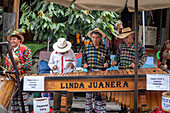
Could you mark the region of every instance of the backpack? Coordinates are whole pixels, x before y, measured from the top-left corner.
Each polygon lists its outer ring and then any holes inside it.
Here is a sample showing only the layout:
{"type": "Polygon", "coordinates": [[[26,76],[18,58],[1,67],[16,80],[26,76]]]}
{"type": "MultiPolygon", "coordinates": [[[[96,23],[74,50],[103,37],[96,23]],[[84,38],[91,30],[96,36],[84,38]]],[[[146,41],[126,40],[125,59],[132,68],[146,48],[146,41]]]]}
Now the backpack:
{"type": "Polygon", "coordinates": [[[44,73],[50,73],[50,67],[48,65],[48,61],[44,60],[40,60],[39,63],[38,67],[39,69],[39,73],[38,71],[39,74],[44,73]]]}

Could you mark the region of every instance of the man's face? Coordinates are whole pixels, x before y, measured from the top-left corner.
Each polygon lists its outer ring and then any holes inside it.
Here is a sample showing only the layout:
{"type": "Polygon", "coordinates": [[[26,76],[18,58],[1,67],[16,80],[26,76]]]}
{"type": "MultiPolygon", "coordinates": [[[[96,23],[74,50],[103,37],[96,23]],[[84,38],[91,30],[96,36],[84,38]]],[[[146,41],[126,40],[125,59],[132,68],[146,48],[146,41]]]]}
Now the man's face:
{"type": "Polygon", "coordinates": [[[125,38],[124,37],[124,41],[127,45],[131,45],[129,44],[133,43],[133,37],[131,33],[130,35],[125,38]]]}
{"type": "Polygon", "coordinates": [[[101,38],[99,34],[94,34],[93,32],[92,37],[92,42],[94,46],[99,46],[100,44],[101,38]]]}
{"type": "Polygon", "coordinates": [[[16,37],[18,36],[11,36],[10,41],[10,42],[12,46],[13,47],[17,47],[20,43],[21,40],[16,37]]]}

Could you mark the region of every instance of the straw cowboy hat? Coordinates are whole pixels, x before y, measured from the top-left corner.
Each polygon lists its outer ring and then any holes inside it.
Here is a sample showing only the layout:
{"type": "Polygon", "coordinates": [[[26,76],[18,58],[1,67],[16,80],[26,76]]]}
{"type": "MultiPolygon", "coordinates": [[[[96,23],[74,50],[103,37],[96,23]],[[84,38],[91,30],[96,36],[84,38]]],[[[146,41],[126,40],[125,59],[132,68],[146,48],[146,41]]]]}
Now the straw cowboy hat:
{"type": "Polygon", "coordinates": [[[11,36],[19,36],[21,38],[21,42],[24,42],[24,38],[19,32],[15,31],[13,31],[13,32],[9,34],[6,38],[9,43],[10,41],[11,36]]]}
{"type": "Polygon", "coordinates": [[[53,44],[53,49],[57,51],[58,52],[65,52],[69,50],[69,48],[70,50],[72,45],[68,40],[67,42],[65,38],[59,38],[57,42],[53,44]]]}
{"type": "Polygon", "coordinates": [[[100,38],[104,38],[106,36],[105,33],[102,32],[99,28],[95,28],[95,29],[90,31],[87,33],[88,37],[92,38],[91,35],[92,32],[97,32],[101,34],[103,36],[100,38]]]}
{"type": "Polygon", "coordinates": [[[123,28],[122,31],[122,33],[118,35],[118,38],[122,39],[125,38],[131,34],[135,32],[133,31],[132,31],[130,27],[126,27],[128,28],[123,28]]]}

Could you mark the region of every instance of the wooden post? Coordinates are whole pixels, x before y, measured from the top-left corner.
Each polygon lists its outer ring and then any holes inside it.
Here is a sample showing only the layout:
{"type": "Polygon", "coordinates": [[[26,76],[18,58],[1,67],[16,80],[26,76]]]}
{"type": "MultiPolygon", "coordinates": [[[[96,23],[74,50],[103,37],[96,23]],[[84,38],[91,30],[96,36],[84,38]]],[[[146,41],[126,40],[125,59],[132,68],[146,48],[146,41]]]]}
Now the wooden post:
{"type": "MultiPolygon", "coordinates": [[[[15,27],[15,13],[5,13],[4,11],[3,18],[3,35],[2,42],[6,42],[6,37],[8,30],[15,27]]],[[[7,52],[7,48],[3,46],[2,47],[2,52],[5,56],[7,52]]],[[[4,57],[3,60],[3,66],[5,67],[4,57]]]]}
{"type": "Polygon", "coordinates": [[[3,12],[5,12],[12,13],[13,11],[13,0],[4,0],[3,3],[3,12]]]}
{"type": "Polygon", "coordinates": [[[18,26],[19,16],[19,4],[20,0],[14,0],[14,11],[16,15],[15,16],[16,20],[15,18],[15,29],[18,30],[18,26]]]}
{"type": "Polygon", "coordinates": [[[61,96],[61,105],[60,112],[63,113],[67,113],[67,93],[62,93],[61,96]]]}

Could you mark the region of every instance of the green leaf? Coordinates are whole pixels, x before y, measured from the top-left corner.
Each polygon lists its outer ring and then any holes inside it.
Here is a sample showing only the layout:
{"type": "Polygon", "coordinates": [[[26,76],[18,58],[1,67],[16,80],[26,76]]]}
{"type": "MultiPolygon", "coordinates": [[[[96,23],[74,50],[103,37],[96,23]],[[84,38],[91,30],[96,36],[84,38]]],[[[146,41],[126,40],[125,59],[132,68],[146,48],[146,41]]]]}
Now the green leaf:
{"type": "Polygon", "coordinates": [[[43,40],[44,40],[48,38],[48,33],[45,33],[44,37],[43,35],[43,40]]]}
{"type": "Polygon", "coordinates": [[[73,2],[70,6],[70,8],[75,9],[73,2]]]}
{"type": "Polygon", "coordinates": [[[34,12],[32,14],[32,19],[36,19],[36,16],[34,12]]]}
{"type": "Polygon", "coordinates": [[[47,17],[45,17],[45,20],[51,23],[52,23],[52,22],[51,18],[47,17]]]}
{"type": "Polygon", "coordinates": [[[64,16],[64,14],[63,10],[59,10],[59,13],[64,16]]]}
{"type": "Polygon", "coordinates": [[[35,0],[35,1],[31,3],[31,6],[35,5],[37,2],[37,0],[35,0]]]}
{"type": "Polygon", "coordinates": [[[25,19],[23,15],[22,15],[20,19],[20,26],[23,22],[24,24],[24,19],[25,19]]]}
{"type": "Polygon", "coordinates": [[[42,8],[39,10],[42,10],[44,12],[47,8],[47,4],[45,4],[47,3],[43,4],[42,8]]]}
{"type": "Polygon", "coordinates": [[[112,41],[112,35],[107,32],[106,31],[106,35],[110,41],[111,39],[112,41]]]}
{"type": "Polygon", "coordinates": [[[80,14],[78,14],[77,13],[76,18],[79,18],[80,16],[80,14]]]}
{"type": "Polygon", "coordinates": [[[49,7],[51,10],[54,10],[54,7],[51,1],[49,7]]]}
{"type": "Polygon", "coordinates": [[[21,6],[21,10],[25,9],[26,4],[27,5],[25,1],[21,6]]]}
{"type": "Polygon", "coordinates": [[[47,27],[47,23],[44,23],[43,27],[44,25],[44,28],[47,27]]]}
{"type": "Polygon", "coordinates": [[[47,26],[47,30],[48,30],[50,26],[48,24],[47,26]]]}
{"type": "Polygon", "coordinates": [[[31,10],[29,9],[25,12],[22,13],[26,16],[30,13],[31,10]]]}
{"type": "Polygon", "coordinates": [[[71,24],[73,20],[74,16],[75,15],[71,15],[68,20],[69,24],[71,24]]]}
{"type": "Polygon", "coordinates": [[[26,17],[25,22],[25,24],[28,25],[29,23],[29,21],[26,17]]]}
{"type": "Polygon", "coordinates": [[[67,38],[67,35],[65,33],[61,33],[60,32],[59,37],[67,38]]]}
{"type": "Polygon", "coordinates": [[[51,28],[51,29],[55,29],[56,28],[56,24],[54,23],[52,23],[51,28]]]}
{"type": "Polygon", "coordinates": [[[74,25],[73,23],[71,26],[68,27],[73,30],[74,29],[74,25]]]}
{"type": "Polygon", "coordinates": [[[84,21],[85,20],[82,13],[81,15],[80,13],[80,18],[84,21]]]}
{"type": "Polygon", "coordinates": [[[91,22],[89,18],[86,18],[86,21],[89,25],[91,22]]]}
{"type": "Polygon", "coordinates": [[[34,30],[34,25],[32,23],[30,28],[32,32],[33,28],[34,30]]]}
{"type": "Polygon", "coordinates": [[[38,2],[38,3],[35,8],[34,11],[38,11],[39,10],[41,6],[41,2],[38,2]]]}
{"type": "Polygon", "coordinates": [[[65,16],[66,16],[70,15],[70,11],[66,11],[65,16]]]}
{"type": "Polygon", "coordinates": [[[74,18],[73,23],[71,24],[75,24],[77,22],[77,18],[74,18]]]}
{"type": "Polygon", "coordinates": [[[110,33],[114,34],[114,26],[111,24],[107,23],[108,27],[108,29],[112,32],[110,33]]]}
{"type": "Polygon", "coordinates": [[[33,40],[35,41],[37,38],[38,34],[35,34],[33,40]]]}
{"type": "Polygon", "coordinates": [[[25,11],[29,9],[29,6],[27,4],[24,9],[25,11]]]}
{"type": "Polygon", "coordinates": [[[40,32],[39,37],[40,42],[41,41],[43,36],[43,32],[40,32]]]}

